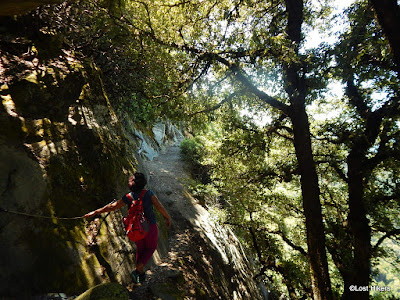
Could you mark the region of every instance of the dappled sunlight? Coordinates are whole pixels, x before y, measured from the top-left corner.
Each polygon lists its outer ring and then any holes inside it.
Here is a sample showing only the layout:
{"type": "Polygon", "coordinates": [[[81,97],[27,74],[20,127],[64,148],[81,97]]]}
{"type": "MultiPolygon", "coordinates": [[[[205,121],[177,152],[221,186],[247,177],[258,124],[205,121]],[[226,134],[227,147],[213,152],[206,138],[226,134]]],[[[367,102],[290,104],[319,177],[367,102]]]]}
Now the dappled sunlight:
{"type": "Polygon", "coordinates": [[[2,99],[2,103],[4,107],[4,108],[9,115],[13,117],[18,117],[18,115],[16,111],[15,103],[14,103],[10,94],[6,95],[2,95],[1,97],[2,99]]]}

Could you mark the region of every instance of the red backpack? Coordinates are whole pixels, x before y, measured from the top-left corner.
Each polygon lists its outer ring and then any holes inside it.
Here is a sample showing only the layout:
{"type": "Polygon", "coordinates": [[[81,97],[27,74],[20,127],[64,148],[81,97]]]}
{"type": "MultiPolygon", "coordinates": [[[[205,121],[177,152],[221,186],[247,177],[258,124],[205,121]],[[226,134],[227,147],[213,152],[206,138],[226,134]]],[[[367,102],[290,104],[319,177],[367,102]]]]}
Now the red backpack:
{"type": "Polygon", "coordinates": [[[140,194],[138,199],[134,199],[132,193],[125,195],[132,201],[129,208],[127,217],[123,218],[123,222],[125,226],[126,233],[129,239],[135,242],[140,240],[144,238],[147,234],[150,226],[147,220],[144,215],[143,203],[143,199],[147,191],[148,190],[143,190],[140,194]]]}

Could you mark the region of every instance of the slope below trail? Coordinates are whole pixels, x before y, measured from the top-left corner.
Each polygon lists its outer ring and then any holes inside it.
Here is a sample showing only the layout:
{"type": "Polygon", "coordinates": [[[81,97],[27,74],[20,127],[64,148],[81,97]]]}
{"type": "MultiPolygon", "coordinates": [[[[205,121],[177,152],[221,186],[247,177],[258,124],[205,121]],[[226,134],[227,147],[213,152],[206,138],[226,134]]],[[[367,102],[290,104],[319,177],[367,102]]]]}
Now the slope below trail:
{"type": "MultiPolygon", "coordinates": [[[[131,294],[131,299],[235,299],[257,299],[258,289],[249,272],[249,263],[246,258],[239,242],[231,231],[216,225],[208,211],[195,200],[188,192],[184,186],[184,182],[190,177],[190,170],[187,164],[182,160],[179,147],[173,144],[152,161],[145,161],[142,167],[149,176],[149,186],[155,193],[172,217],[172,225],[168,232],[160,225],[160,238],[169,241],[166,243],[160,242],[158,250],[154,256],[155,263],[151,263],[147,272],[148,277],[146,283],[136,286],[130,286],[131,294]]],[[[159,216],[159,223],[163,221],[159,216]]]]}

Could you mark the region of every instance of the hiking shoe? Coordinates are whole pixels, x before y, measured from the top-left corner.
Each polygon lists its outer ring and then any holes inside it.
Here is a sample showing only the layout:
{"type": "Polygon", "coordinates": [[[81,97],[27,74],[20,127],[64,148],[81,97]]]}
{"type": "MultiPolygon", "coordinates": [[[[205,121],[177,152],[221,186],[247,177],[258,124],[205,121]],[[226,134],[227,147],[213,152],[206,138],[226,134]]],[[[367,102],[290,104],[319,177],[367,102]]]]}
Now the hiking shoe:
{"type": "Polygon", "coordinates": [[[146,281],[146,273],[145,272],[143,273],[139,273],[139,279],[140,283],[142,283],[146,281]]]}
{"type": "Polygon", "coordinates": [[[139,274],[140,275],[136,270],[134,271],[130,274],[132,279],[135,284],[139,284],[140,282],[139,274]]]}

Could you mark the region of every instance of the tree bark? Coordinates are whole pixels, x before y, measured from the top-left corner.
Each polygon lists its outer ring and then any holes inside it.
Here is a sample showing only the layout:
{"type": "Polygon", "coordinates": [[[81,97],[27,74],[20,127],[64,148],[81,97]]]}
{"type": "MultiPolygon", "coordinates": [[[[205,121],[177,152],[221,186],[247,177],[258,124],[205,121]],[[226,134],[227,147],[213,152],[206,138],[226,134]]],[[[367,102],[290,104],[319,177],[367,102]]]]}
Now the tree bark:
{"type": "Polygon", "coordinates": [[[373,112],[366,106],[365,101],[352,80],[348,80],[346,94],[364,121],[365,125],[364,131],[355,138],[352,143],[351,150],[347,158],[348,174],[348,197],[349,211],[348,222],[352,241],[353,251],[353,260],[347,272],[349,275],[345,281],[344,293],[341,298],[346,300],[355,299],[369,299],[369,292],[361,290],[356,292],[349,291],[351,286],[359,287],[368,287],[370,282],[370,262],[372,253],[371,238],[371,229],[367,215],[368,211],[366,206],[364,192],[366,180],[369,176],[373,167],[369,166],[367,155],[369,149],[375,142],[379,135],[379,129],[382,123],[383,117],[388,114],[389,107],[388,104],[373,112]]]}
{"type": "MultiPolygon", "coordinates": [[[[301,72],[301,65],[294,60],[284,68],[285,89],[289,96],[291,105],[289,116],[292,122],[294,137],[294,145],[301,175],[301,186],[302,192],[304,213],[306,221],[307,241],[312,284],[313,296],[315,300],[328,300],[332,299],[332,292],[325,246],[326,244],[320,199],[320,194],[318,178],[312,150],[311,139],[308,116],[305,107],[305,99],[307,92],[306,86],[304,78],[300,76],[301,72]]],[[[294,46],[294,51],[298,56],[298,51],[301,40],[301,28],[303,21],[303,0],[285,0],[288,16],[288,20],[287,33],[294,46]]]]}
{"type": "Polygon", "coordinates": [[[400,26],[400,8],[396,0],[370,0],[370,2],[376,12],[377,18],[389,42],[396,66],[398,74],[400,73],[400,34],[399,30],[400,26]]]}
{"type": "Polygon", "coordinates": [[[321,209],[319,184],[315,164],[312,153],[311,140],[310,136],[308,119],[304,105],[300,105],[293,103],[293,113],[291,118],[294,132],[294,143],[301,176],[301,185],[303,201],[303,206],[306,223],[308,254],[311,273],[312,285],[314,299],[332,299],[332,293],[325,246],[325,235],[321,209]]]}
{"type": "Polygon", "coordinates": [[[344,292],[342,299],[356,299],[369,299],[369,291],[360,291],[354,292],[350,291],[350,286],[365,287],[369,285],[370,281],[371,238],[371,229],[368,221],[364,198],[364,178],[363,169],[365,153],[362,148],[355,144],[347,159],[348,169],[349,218],[349,226],[353,240],[353,260],[348,281],[345,281],[344,292]]]}

